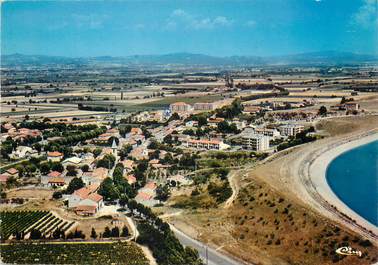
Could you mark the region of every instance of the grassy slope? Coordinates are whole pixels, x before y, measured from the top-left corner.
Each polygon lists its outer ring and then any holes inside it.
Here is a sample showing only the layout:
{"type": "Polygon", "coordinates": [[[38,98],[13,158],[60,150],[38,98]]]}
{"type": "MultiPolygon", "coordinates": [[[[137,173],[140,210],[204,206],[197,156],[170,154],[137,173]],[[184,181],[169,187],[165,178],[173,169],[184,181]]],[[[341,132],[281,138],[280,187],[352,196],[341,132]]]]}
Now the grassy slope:
{"type": "Polygon", "coordinates": [[[188,224],[192,225],[198,230],[201,240],[220,246],[225,250],[250,262],[261,264],[338,264],[342,265],[361,264],[370,264],[378,259],[377,248],[360,246],[364,240],[354,233],[334,225],[324,218],[320,217],[310,210],[301,205],[287,199],[279,192],[260,180],[253,180],[241,190],[237,200],[229,210],[222,209],[198,210],[192,211],[187,215],[177,216],[175,221],[179,223],[183,221],[188,224]],[[334,253],[336,248],[346,244],[358,248],[364,252],[364,258],[350,257],[341,258],[334,253]]]}

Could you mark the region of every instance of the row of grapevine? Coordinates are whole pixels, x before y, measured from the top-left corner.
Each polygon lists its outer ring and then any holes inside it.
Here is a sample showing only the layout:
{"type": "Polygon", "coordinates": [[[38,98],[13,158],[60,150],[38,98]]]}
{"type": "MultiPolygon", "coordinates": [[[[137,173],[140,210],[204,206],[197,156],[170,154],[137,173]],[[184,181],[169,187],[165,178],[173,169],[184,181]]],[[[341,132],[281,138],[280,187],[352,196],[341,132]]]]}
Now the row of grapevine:
{"type": "Polygon", "coordinates": [[[0,218],[1,222],[0,227],[0,235],[1,239],[8,239],[11,235],[15,233],[19,233],[23,232],[39,220],[45,216],[50,212],[47,211],[8,211],[4,212],[0,212],[0,218]]]}
{"type": "Polygon", "coordinates": [[[114,264],[125,265],[148,265],[149,263],[143,252],[139,246],[132,242],[128,242],[116,243],[112,242],[106,243],[90,243],[70,244],[62,242],[61,244],[50,244],[46,243],[42,244],[38,243],[30,244],[18,243],[8,244],[1,247],[0,252],[2,262],[12,264],[97,264],[110,265],[114,264]]]}
{"type": "Polygon", "coordinates": [[[5,240],[17,235],[22,234],[21,238],[28,238],[28,234],[33,230],[39,230],[43,236],[46,237],[50,236],[54,231],[58,229],[64,233],[70,229],[75,222],[69,222],[62,219],[56,216],[52,212],[46,211],[14,211],[10,212],[0,212],[0,235],[2,240],[5,240]]]}

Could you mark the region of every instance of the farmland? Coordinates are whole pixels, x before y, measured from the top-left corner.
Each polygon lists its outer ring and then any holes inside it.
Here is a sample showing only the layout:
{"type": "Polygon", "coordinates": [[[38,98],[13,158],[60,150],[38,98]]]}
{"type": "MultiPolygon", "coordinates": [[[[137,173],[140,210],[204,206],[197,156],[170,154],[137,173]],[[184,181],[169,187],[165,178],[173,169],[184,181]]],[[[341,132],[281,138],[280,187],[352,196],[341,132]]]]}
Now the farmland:
{"type": "Polygon", "coordinates": [[[12,212],[1,212],[0,214],[2,222],[0,227],[1,229],[1,239],[7,239],[14,235],[15,236],[20,233],[27,237],[30,232],[34,229],[38,230],[46,237],[50,235],[54,231],[58,229],[64,232],[68,230],[73,226],[74,222],[65,221],[48,211],[14,211],[12,212]]]}
{"type": "Polygon", "coordinates": [[[136,265],[147,265],[148,261],[144,256],[142,251],[138,246],[133,243],[126,242],[118,243],[103,242],[99,243],[86,243],[72,242],[62,243],[49,243],[27,244],[18,243],[16,244],[5,244],[1,246],[1,252],[2,262],[6,263],[29,264],[113,264],[136,265]]]}

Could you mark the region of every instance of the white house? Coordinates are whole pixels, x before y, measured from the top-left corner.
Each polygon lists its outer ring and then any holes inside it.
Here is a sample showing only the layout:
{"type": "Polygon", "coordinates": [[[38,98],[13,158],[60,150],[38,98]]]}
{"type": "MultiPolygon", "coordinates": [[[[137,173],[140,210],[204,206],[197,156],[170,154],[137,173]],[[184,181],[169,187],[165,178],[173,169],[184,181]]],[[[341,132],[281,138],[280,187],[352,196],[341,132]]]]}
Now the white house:
{"type": "Polygon", "coordinates": [[[48,161],[56,162],[60,162],[63,158],[63,154],[57,151],[52,151],[54,152],[47,152],[47,157],[48,161]]]}
{"type": "Polygon", "coordinates": [[[62,163],[63,166],[67,167],[69,165],[73,165],[78,167],[81,164],[82,160],[82,159],[78,157],[72,157],[65,159],[62,163]]]}
{"type": "Polygon", "coordinates": [[[28,158],[39,155],[38,154],[38,151],[33,149],[33,148],[26,146],[18,146],[15,151],[11,154],[11,157],[16,159],[27,158],[28,158]]]}
{"type": "Polygon", "coordinates": [[[76,213],[80,215],[92,215],[98,212],[103,206],[103,197],[95,192],[98,190],[99,185],[90,185],[79,189],[69,196],[68,197],[68,207],[73,208],[76,213]]]}

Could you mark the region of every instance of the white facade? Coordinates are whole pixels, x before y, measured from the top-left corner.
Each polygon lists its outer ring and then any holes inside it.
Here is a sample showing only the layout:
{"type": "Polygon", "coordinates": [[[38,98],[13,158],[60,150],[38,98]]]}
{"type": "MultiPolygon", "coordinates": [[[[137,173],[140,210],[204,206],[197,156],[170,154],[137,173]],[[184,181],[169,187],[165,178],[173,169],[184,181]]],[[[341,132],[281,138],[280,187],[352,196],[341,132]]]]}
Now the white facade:
{"type": "Polygon", "coordinates": [[[264,151],[268,149],[269,149],[269,143],[270,137],[268,136],[255,134],[251,134],[249,135],[243,136],[242,141],[243,139],[243,148],[246,149],[257,151],[264,151]]]}
{"type": "Polygon", "coordinates": [[[188,139],[182,144],[186,147],[191,148],[201,149],[212,150],[223,150],[229,148],[230,146],[224,143],[222,142],[224,141],[212,140],[198,140],[188,139]]]}
{"type": "Polygon", "coordinates": [[[291,124],[286,124],[288,125],[283,125],[279,127],[279,129],[282,135],[289,136],[294,136],[299,133],[305,130],[303,125],[291,124]]]}
{"type": "Polygon", "coordinates": [[[279,131],[275,129],[263,128],[256,128],[255,131],[255,133],[261,135],[268,136],[274,139],[275,138],[280,137],[280,133],[279,131]]]}
{"type": "Polygon", "coordinates": [[[81,197],[75,194],[73,194],[69,196],[68,199],[68,207],[71,208],[78,206],[81,200],[82,200],[81,197]]]}

